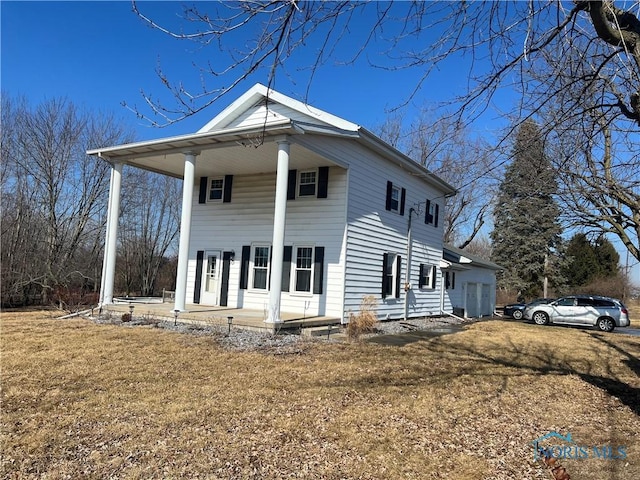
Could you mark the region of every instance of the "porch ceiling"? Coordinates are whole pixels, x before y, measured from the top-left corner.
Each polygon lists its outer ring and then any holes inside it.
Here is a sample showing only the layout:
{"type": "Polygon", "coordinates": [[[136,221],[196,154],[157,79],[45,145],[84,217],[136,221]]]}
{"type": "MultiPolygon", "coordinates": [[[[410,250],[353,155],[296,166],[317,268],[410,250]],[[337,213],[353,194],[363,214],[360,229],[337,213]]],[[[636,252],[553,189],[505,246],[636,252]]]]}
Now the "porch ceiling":
{"type": "Polygon", "coordinates": [[[291,142],[290,151],[290,168],[295,169],[313,168],[332,162],[322,156],[300,145],[295,143],[295,137],[303,132],[289,122],[271,126],[267,129],[241,130],[236,131],[232,129],[213,133],[195,134],[92,150],[87,153],[99,156],[113,162],[121,161],[125,164],[179,178],[183,178],[184,162],[184,153],[190,151],[199,152],[196,162],[196,177],[230,174],[237,175],[271,173],[277,171],[278,140],[283,140],[286,135],[291,142]]]}

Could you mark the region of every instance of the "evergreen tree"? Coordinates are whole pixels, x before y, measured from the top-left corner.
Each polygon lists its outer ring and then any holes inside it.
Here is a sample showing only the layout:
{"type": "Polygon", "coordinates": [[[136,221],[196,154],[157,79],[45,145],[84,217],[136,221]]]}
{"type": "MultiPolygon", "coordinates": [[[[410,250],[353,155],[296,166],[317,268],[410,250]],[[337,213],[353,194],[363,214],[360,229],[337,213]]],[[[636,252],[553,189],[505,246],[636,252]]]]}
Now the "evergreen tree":
{"type": "Polygon", "coordinates": [[[619,266],[620,256],[611,242],[604,237],[599,237],[594,246],[599,265],[599,277],[611,277],[617,275],[619,272],[619,266]]]}
{"type": "Polygon", "coordinates": [[[585,234],[579,233],[572,237],[567,246],[566,252],[567,262],[564,269],[564,275],[567,280],[568,286],[574,287],[588,284],[595,275],[599,269],[599,262],[595,250],[585,234]]]}
{"type": "Polygon", "coordinates": [[[569,242],[566,253],[567,257],[567,262],[564,269],[564,275],[569,286],[574,287],[587,285],[594,280],[598,278],[609,278],[617,275],[619,271],[619,255],[612,244],[606,238],[602,237],[598,238],[594,243],[590,241],[584,233],[575,234],[569,242]]]}
{"type": "Polygon", "coordinates": [[[491,235],[493,246],[492,260],[505,268],[498,277],[498,287],[510,291],[517,291],[527,298],[542,294],[545,276],[550,279],[551,284],[561,283],[561,275],[558,268],[551,267],[559,263],[553,258],[561,244],[561,227],[559,223],[559,208],[554,198],[557,188],[554,171],[545,152],[543,140],[539,127],[532,121],[526,121],[520,126],[515,139],[512,155],[512,161],[506,169],[494,209],[494,229],[491,235]]]}

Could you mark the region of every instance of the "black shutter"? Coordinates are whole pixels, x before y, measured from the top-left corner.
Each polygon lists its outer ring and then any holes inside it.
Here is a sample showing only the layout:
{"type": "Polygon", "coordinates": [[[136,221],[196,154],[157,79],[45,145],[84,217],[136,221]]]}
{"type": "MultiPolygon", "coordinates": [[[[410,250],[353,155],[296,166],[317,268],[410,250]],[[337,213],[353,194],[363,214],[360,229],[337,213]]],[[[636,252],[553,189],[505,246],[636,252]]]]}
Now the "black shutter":
{"type": "Polygon", "coordinates": [[[400,215],[404,216],[405,205],[406,193],[406,189],[404,188],[402,188],[401,193],[401,200],[400,211],[400,215]]]}
{"type": "Polygon", "coordinates": [[[431,283],[430,287],[434,289],[435,287],[436,289],[436,267],[434,264],[431,268],[431,273],[430,280],[431,278],[431,283]]]}
{"type": "Polygon", "coordinates": [[[317,198],[327,198],[328,194],[328,181],[329,167],[319,167],[318,174],[318,189],[317,198]]]}
{"type": "Polygon", "coordinates": [[[439,211],[439,204],[436,203],[435,206],[435,211],[434,226],[437,227],[438,227],[439,211]]]}
{"type": "Polygon", "coordinates": [[[391,210],[391,205],[392,195],[393,185],[391,181],[387,181],[386,202],[386,207],[385,207],[387,211],[391,210]]]}
{"type": "Polygon", "coordinates": [[[387,286],[388,281],[387,270],[388,259],[389,255],[388,253],[384,253],[383,255],[382,278],[382,290],[381,294],[383,299],[386,298],[388,289],[387,286]]]}
{"type": "Polygon", "coordinates": [[[455,272],[451,272],[451,278],[452,276],[451,283],[451,289],[455,289],[455,284],[456,274],[455,272]]]}
{"type": "Polygon", "coordinates": [[[203,204],[206,203],[207,199],[208,181],[208,177],[200,177],[199,196],[199,204],[203,204]]]}
{"type": "Polygon", "coordinates": [[[401,284],[401,270],[402,260],[400,255],[398,255],[396,259],[396,277],[395,294],[395,298],[400,298],[401,284]]]}
{"type": "Polygon", "coordinates": [[[269,254],[268,271],[267,288],[270,292],[271,270],[272,272],[272,257],[273,249],[272,246],[269,250],[269,254]]]}
{"type": "Polygon", "coordinates": [[[248,279],[249,267],[251,248],[250,246],[243,246],[242,249],[241,264],[239,286],[240,289],[248,289],[248,279]]]}
{"type": "Polygon", "coordinates": [[[291,270],[292,250],[292,246],[284,246],[283,261],[282,282],[281,287],[281,291],[286,292],[290,292],[290,278],[291,270]]]}
{"type": "Polygon", "coordinates": [[[289,170],[288,175],[287,199],[288,200],[294,200],[296,196],[297,170],[289,170]]]}
{"type": "Polygon", "coordinates": [[[224,186],[223,199],[223,203],[230,203],[231,201],[232,187],[233,179],[233,175],[226,175],[224,178],[224,186]]]}
{"type": "Polygon", "coordinates": [[[233,253],[229,251],[224,251],[223,255],[221,285],[220,293],[220,297],[219,306],[228,306],[228,294],[229,286],[230,268],[231,258],[233,253]]]}
{"type": "Polygon", "coordinates": [[[425,281],[425,264],[420,264],[419,273],[419,288],[423,288],[425,284],[424,279],[425,281]]]}
{"type": "Polygon", "coordinates": [[[204,251],[197,251],[196,264],[196,273],[195,280],[194,291],[193,304],[199,304],[200,302],[201,289],[202,271],[203,269],[204,251]]]}
{"type": "Polygon", "coordinates": [[[314,294],[323,294],[324,268],[324,247],[319,247],[315,247],[314,258],[314,268],[313,291],[314,294]]]}

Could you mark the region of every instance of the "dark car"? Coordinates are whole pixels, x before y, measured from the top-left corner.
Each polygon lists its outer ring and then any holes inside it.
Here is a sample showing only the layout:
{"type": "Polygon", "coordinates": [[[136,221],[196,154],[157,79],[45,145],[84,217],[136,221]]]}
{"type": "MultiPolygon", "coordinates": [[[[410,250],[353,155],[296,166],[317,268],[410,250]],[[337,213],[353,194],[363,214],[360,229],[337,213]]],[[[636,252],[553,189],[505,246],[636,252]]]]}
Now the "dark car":
{"type": "Polygon", "coordinates": [[[535,305],[544,304],[548,304],[555,300],[554,298],[540,298],[528,303],[517,303],[506,305],[504,308],[504,315],[509,316],[517,320],[523,319],[523,314],[526,307],[535,305]]]}

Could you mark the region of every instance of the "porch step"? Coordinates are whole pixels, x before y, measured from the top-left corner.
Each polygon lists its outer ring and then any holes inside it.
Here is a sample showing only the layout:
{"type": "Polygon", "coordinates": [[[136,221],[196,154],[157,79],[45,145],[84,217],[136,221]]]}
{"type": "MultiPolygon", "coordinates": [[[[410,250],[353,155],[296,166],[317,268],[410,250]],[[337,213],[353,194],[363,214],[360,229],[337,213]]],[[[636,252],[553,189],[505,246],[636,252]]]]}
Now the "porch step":
{"type": "Polygon", "coordinates": [[[301,328],[300,334],[304,337],[318,337],[322,336],[329,337],[343,333],[343,328],[339,325],[324,325],[321,326],[301,328]]]}

